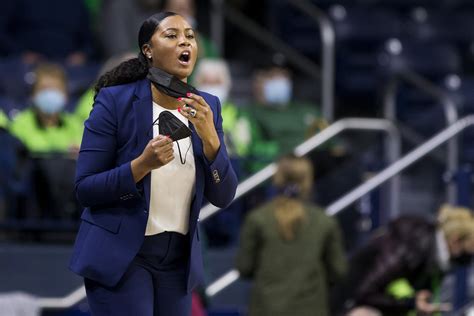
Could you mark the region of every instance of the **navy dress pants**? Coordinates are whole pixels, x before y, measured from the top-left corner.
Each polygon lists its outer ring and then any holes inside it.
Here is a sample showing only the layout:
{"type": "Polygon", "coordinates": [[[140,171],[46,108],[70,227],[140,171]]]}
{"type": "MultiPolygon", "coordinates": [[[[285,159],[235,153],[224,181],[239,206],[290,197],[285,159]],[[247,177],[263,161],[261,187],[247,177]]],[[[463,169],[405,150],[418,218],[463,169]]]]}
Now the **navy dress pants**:
{"type": "Polygon", "coordinates": [[[113,287],[106,287],[90,279],[84,279],[89,306],[93,316],[189,316],[191,312],[191,293],[186,293],[186,271],[188,263],[189,237],[175,232],[166,232],[151,236],[147,236],[139,252],[118,284],[113,287]]]}

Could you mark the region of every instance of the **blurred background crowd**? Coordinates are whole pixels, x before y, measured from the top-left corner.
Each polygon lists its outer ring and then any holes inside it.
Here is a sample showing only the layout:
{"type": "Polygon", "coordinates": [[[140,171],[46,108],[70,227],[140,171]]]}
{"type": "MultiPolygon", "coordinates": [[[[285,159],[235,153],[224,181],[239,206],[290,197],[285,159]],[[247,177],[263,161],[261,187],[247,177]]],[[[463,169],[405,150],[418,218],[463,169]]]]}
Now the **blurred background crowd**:
{"type": "Polygon", "coordinates": [[[95,79],[138,53],[137,32],[144,19],[161,10],[172,11],[184,16],[198,33],[199,58],[190,83],[200,90],[216,95],[221,101],[225,139],[232,162],[240,181],[254,179],[249,191],[229,207],[201,220],[200,228],[205,240],[204,260],[208,278],[196,296],[196,312],[211,315],[390,315],[429,314],[439,309],[450,315],[466,315],[474,295],[474,279],[469,256],[474,253],[474,229],[471,216],[474,151],[474,129],[450,136],[447,145],[431,149],[420,161],[411,163],[391,182],[366,191],[348,207],[324,214],[339,198],[412,150],[446,127],[472,124],[472,118],[455,125],[458,119],[474,113],[474,2],[470,0],[251,0],[17,0],[0,2],[0,315],[18,315],[9,304],[38,311],[43,306],[43,315],[87,315],[87,304],[83,299],[61,309],[50,302],[38,302],[34,297],[64,297],[80,286],[81,281],[66,271],[67,261],[82,212],[74,193],[75,162],[80,147],[84,122],[92,109],[95,79]],[[306,142],[339,119],[345,132],[315,147],[306,142]],[[252,281],[218,279],[239,274],[252,281]],[[272,182],[264,175],[278,170],[272,182]],[[305,160],[297,157],[301,152],[307,153],[305,160]],[[278,168],[267,168],[276,161],[278,168]]]}

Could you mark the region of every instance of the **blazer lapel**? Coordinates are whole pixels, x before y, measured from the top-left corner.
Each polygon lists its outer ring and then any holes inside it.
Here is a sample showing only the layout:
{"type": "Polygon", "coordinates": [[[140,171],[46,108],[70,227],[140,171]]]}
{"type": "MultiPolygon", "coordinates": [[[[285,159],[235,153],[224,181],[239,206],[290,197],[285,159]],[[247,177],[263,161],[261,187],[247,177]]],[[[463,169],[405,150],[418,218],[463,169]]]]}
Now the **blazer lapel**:
{"type": "MultiPolygon", "coordinates": [[[[152,99],[150,82],[147,78],[138,82],[135,92],[136,98],[133,104],[135,118],[136,136],[136,146],[134,150],[136,156],[140,155],[143,151],[148,143],[153,137],[153,130],[152,126],[153,120],[152,99]]],[[[149,173],[142,179],[146,202],[146,207],[149,207],[150,197],[150,192],[151,174],[149,173]]]]}

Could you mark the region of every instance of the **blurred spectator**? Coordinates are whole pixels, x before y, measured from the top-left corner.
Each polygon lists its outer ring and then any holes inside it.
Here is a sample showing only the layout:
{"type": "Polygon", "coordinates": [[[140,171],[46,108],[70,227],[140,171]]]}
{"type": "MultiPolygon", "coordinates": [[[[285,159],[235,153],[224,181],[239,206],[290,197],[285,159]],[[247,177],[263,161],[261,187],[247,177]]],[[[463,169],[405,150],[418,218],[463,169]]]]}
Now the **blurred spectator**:
{"type": "Polygon", "coordinates": [[[306,138],[313,135],[317,131],[321,129],[326,125],[320,117],[317,106],[313,104],[306,104],[293,100],[293,94],[292,79],[289,70],[279,66],[270,66],[272,67],[257,71],[254,76],[254,93],[255,103],[249,108],[251,116],[256,121],[262,142],[252,147],[253,166],[249,167],[254,171],[258,170],[264,165],[273,161],[280,155],[289,153],[306,138]]]}
{"type": "Polygon", "coordinates": [[[435,293],[439,294],[442,278],[455,264],[465,264],[470,262],[471,257],[474,253],[474,218],[468,209],[445,205],[440,210],[437,223],[426,219],[413,216],[404,216],[394,221],[387,227],[373,236],[366,246],[359,250],[350,261],[350,269],[343,296],[338,298],[335,303],[339,307],[345,306],[347,308],[364,305],[379,309],[383,315],[406,315],[413,310],[424,315],[436,312],[449,310],[449,304],[439,303],[439,299],[435,293]]]}
{"type": "Polygon", "coordinates": [[[137,38],[138,31],[143,21],[160,10],[162,4],[162,0],[103,0],[99,15],[101,23],[100,34],[103,53],[107,59],[122,54],[133,51],[138,51],[137,38]]]}
{"type": "MultiPolygon", "coordinates": [[[[197,66],[194,76],[194,82],[197,89],[214,95],[218,97],[221,103],[221,114],[223,119],[224,139],[233,168],[239,178],[242,178],[245,173],[241,167],[241,160],[246,158],[252,139],[250,123],[246,116],[242,115],[240,109],[228,98],[232,83],[229,69],[227,63],[221,59],[202,59],[197,66]]],[[[204,223],[204,226],[208,239],[209,246],[225,246],[233,243],[237,241],[240,227],[242,211],[242,201],[236,201],[229,207],[215,215],[204,223]]]]}
{"type": "Polygon", "coordinates": [[[202,59],[196,69],[194,76],[194,83],[197,89],[214,95],[219,98],[222,107],[223,127],[226,139],[225,140],[226,146],[230,157],[240,158],[244,157],[248,154],[252,139],[251,123],[246,115],[243,115],[237,106],[229,99],[229,95],[232,84],[229,68],[225,60],[219,59],[202,59]]]}
{"type": "Polygon", "coordinates": [[[40,64],[35,71],[35,81],[32,93],[32,106],[21,112],[15,117],[11,124],[10,130],[16,137],[22,141],[30,152],[34,155],[40,155],[52,153],[69,153],[74,156],[78,151],[82,135],[82,129],[80,124],[72,115],[62,112],[67,101],[67,81],[66,76],[63,70],[59,65],[51,64],[40,64]]]}
{"type": "Polygon", "coordinates": [[[362,306],[364,307],[359,307],[352,310],[346,315],[348,316],[383,316],[379,311],[370,307],[362,306]]]}
{"type": "Polygon", "coordinates": [[[273,181],[279,193],[277,197],[262,207],[251,212],[242,228],[240,248],[237,255],[237,268],[243,277],[252,278],[254,282],[249,310],[249,315],[328,315],[328,286],[338,281],[344,274],[347,268],[338,224],[333,218],[326,216],[323,210],[309,203],[308,199],[312,189],[313,169],[309,159],[286,156],[280,160],[273,181]]]}
{"type": "Polygon", "coordinates": [[[8,160],[9,156],[4,154],[8,147],[3,148],[5,142],[4,138],[6,137],[6,131],[9,122],[7,117],[0,108],[0,137],[1,143],[0,148],[1,152],[0,157],[0,173],[0,221],[6,217],[6,187],[8,183],[8,176],[5,174],[8,172],[8,168],[5,168],[5,165],[8,160]]]}
{"type": "Polygon", "coordinates": [[[207,314],[202,303],[202,301],[199,295],[195,290],[194,290],[192,294],[192,301],[191,312],[191,316],[206,316],[207,314]]]}
{"type": "Polygon", "coordinates": [[[0,128],[5,129],[6,129],[9,123],[8,117],[6,116],[4,112],[0,109],[0,128]]]}
{"type": "MultiPolygon", "coordinates": [[[[94,85],[92,85],[79,99],[75,109],[74,113],[76,117],[79,121],[84,122],[88,118],[94,102],[94,98],[95,94],[94,85]]],[[[117,66],[121,63],[125,61],[136,57],[136,54],[129,52],[122,54],[109,58],[103,65],[97,77],[98,79],[107,72],[111,70],[117,66]]]]}
{"type": "Polygon", "coordinates": [[[34,192],[42,215],[48,215],[59,217],[76,211],[76,203],[73,194],[73,183],[75,164],[82,136],[82,130],[81,123],[73,115],[63,112],[67,99],[67,81],[65,73],[60,66],[53,64],[40,64],[35,71],[35,81],[32,92],[32,106],[21,112],[11,121],[10,130],[25,146],[34,162],[33,172],[34,192]]]}
{"type": "Polygon", "coordinates": [[[165,0],[164,11],[174,12],[184,17],[188,22],[195,30],[197,37],[198,48],[198,52],[199,56],[198,61],[199,64],[200,58],[215,58],[219,56],[219,54],[215,45],[210,39],[199,32],[199,28],[197,22],[195,4],[195,0],[165,0]]]}
{"type": "Polygon", "coordinates": [[[1,55],[15,58],[20,57],[24,63],[29,64],[38,62],[47,59],[74,65],[82,65],[93,52],[88,13],[83,0],[72,0],[68,1],[54,0],[37,1],[33,0],[17,0],[15,1],[1,1],[0,8],[2,14],[0,18],[0,49],[1,55]]]}
{"type": "Polygon", "coordinates": [[[143,20],[161,10],[174,12],[184,17],[196,31],[199,48],[198,51],[200,58],[211,58],[219,56],[214,44],[208,38],[197,32],[198,28],[195,12],[195,2],[191,0],[170,0],[166,1],[158,0],[103,0],[101,9],[100,18],[101,23],[100,34],[103,52],[107,58],[136,50],[137,46],[136,39],[138,30],[143,20]]]}
{"type": "Polygon", "coordinates": [[[0,220],[9,219],[15,217],[24,217],[23,211],[30,206],[31,201],[27,199],[28,194],[29,176],[32,168],[28,162],[27,155],[25,148],[20,141],[11,135],[8,130],[10,126],[10,122],[5,114],[0,109],[0,220]]]}

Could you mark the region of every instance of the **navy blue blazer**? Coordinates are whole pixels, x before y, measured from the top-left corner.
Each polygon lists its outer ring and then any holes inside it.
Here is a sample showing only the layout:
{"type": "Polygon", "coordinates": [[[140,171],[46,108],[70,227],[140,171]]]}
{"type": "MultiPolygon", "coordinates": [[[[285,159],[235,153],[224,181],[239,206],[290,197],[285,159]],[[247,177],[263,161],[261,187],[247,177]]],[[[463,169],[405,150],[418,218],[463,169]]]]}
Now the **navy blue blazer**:
{"type": "MultiPolygon", "coordinates": [[[[136,184],[131,171],[131,161],[140,155],[153,136],[152,127],[152,99],[150,81],[145,79],[133,83],[103,88],[98,94],[89,118],[85,123],[85,128],[77,165],[76,180],[76,193],[80,203],[85,207],[81,217],[82,221],[76,240],[70,264],[70,269],[81,276],[89,278],[107,286],[114,286],[118,282],[137,253],[143,242],[148,218],[150,195],[150,173],[136,184]]],[[[204,155],[202,142],[191,123],[192,139],[196,171],[195,194],[192,201],[189,219],[190,259],[186,289],[190,291],[202,279],[203,271],[199,235],[197,224],[200,209],[204,199],[219,207],[225,207],[233,200],[237,185],[237,179],[228,157],[223,138],[221,107],[218,98],[203,92],[199,92],[213,110],[215,125],[221,145],[214,161],[209,162],[204,155]]]]}

